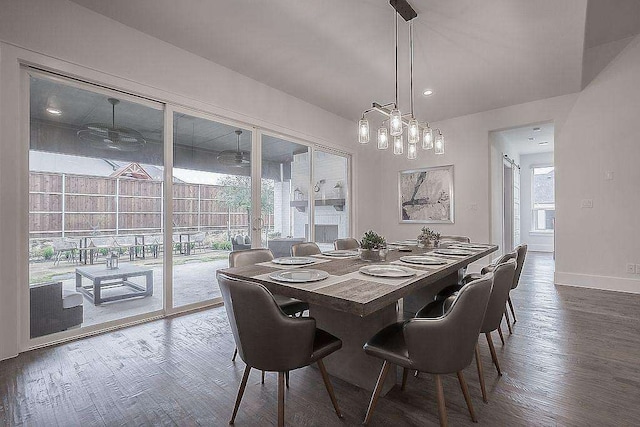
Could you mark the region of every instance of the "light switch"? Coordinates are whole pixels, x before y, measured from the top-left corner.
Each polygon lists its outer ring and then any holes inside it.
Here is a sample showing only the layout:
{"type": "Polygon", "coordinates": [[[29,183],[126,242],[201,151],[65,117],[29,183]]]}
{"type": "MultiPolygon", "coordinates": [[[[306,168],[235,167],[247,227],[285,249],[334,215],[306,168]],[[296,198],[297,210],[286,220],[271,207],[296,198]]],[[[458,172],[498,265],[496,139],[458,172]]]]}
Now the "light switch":
{"type": "Polygon", "coordinates": [[[614,178],[614,172],[612,171],[606,171],[605,174],[605,180],[613,180],[614,178]]]}
{"type": "Polygon", "coordinates": [[[583,199],[581,202],[581,208],[593,208],[593,200],[591,199],[583,199]]]}
{"type": "Polygon", "coordinates": [[[470,210],[473,211],[477,211],[478,209],[478,204],[476,203],[472,203],[470,206],[470,210]]]}

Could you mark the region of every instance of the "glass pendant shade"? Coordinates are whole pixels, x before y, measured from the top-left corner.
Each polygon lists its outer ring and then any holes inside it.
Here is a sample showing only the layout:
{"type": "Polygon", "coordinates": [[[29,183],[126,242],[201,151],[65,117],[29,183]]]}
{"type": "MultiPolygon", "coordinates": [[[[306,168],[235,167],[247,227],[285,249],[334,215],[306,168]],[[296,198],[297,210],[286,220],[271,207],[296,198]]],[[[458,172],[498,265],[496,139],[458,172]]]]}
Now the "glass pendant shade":
{"type": "Polygon", "coordinates": [[[390,132],[391,136],[398,136],[402,134],[403,128],[402,119],[400,111],[396,108],[391,111],[390,116],[390,132]]]}
{"type": "Polygon", "coordinates": [[[409,121],[408,126],[408,144],[416,144],[419,142],[420,136],[420,131],[418,121],[414,118],[413,118],[409,121]]]}
{"type": "Polygon", "coordinates": [[[433,136],[433,131],[428,125],[423,131],[422,148],[426,150],[432,149],[434,147],[433,136]]]}
{"type": "Polygon", "coordinates": [[[394,155],[402,155],[404,150],[403,139],[402,134],[398,135],[393,137],[393,151],[394,155]]]}
{"type": "Polygon", "coordinates": [[[363,117],[359,122],[359,126],[358,139],[360,143],[364,144],[369,142],[369,124],[368,120],[363,117]]]}
{"type": "Polygon", "coordinates": [[[389,138],[388,129],[383,126],[378,129],[377,134],[377,145],[378,149],[385,150],[389,147],[389,138]]]}
{"type": "Polygon", "coordinates": [[[410,160],[415,160],[417,157],[417,144],[412,144],[411,142],[408,146],[407,158],[410,160]]]}
{"type": "Polygon", "coordinates": [[[445,150],[445,143],[443,134],[439,131],[438,134],[435,139],[435,143],[434,146],[435,150],[435,154],[444,154],[445,150]]]}

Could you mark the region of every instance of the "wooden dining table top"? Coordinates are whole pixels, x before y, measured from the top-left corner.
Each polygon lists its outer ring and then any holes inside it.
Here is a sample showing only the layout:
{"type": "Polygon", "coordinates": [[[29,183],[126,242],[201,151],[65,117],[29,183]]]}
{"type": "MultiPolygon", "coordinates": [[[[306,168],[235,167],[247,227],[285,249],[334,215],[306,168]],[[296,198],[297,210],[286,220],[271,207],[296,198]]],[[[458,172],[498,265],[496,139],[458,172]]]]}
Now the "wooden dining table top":
{"type": "Polygon", "coordinates": [[[401,252],[397,250],[389,250],[386,262],[374,263],[362,260],[358,257],[340,258],[317,255],[313,256],[319,262],[309,265],[290,267],[284,267],[270,262],[218,270],[218,274],[223,274],[230,277],[260,283],[275,294],[296,298],[312,304],[364,317],[418,290],[455,273],[462,268],[498,250],[496,245],[483,244],[488,248],[480,250],[468,250],[474,254],[463,256],[447,256],[433,253],[434,249],[423,249],[416,246],[411,247],[412,252],[401,252]],[[447,260],[448,264],[440,266],[424,266],[402,263],[402,265],[418,271],[415,276],[398,279],[381,279],[358,272],[361,267],[374,264],[395,265],[402,257],[408,255],[429,255],[447,260]],[[329,278],[319,282],[299,283],[279,282],[268,277],[269,273],[297,268],[322,270],[330,274],[329,278]]]}

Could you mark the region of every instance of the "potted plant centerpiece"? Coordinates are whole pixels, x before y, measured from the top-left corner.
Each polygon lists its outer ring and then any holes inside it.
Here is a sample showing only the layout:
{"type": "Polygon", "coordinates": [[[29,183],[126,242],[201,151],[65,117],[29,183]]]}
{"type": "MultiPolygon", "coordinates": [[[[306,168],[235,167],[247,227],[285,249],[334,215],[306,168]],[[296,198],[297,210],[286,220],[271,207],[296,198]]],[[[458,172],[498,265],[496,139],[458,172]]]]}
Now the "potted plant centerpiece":
{"type": "Polygon", "coordinates": [[[364,235],[360,243],[360,256],[361,260],[378,262],[386,260],[387,250],[386,239],[372,230],[368,230],[364,235]]]}
{"type": "Polygon", "coordinates": [[[421,234],[417,236],[418,246],[424,248],[431,248],[438,247],[440,238],[440,233],[439,233],[426,227],[421,228],[421,234]]]}

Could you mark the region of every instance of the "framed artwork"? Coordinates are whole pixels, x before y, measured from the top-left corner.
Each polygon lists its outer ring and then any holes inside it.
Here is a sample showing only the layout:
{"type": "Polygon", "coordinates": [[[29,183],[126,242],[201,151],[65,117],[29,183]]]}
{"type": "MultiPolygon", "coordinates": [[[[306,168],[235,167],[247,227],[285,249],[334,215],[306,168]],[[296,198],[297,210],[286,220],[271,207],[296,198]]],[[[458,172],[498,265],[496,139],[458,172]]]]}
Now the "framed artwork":
{"type": "Polygon", "coordinates": [[[399,174],[399,214],[401,223],[454,223],[454,169],[452,165],[427,168],[402,171],[399,174]]]}

